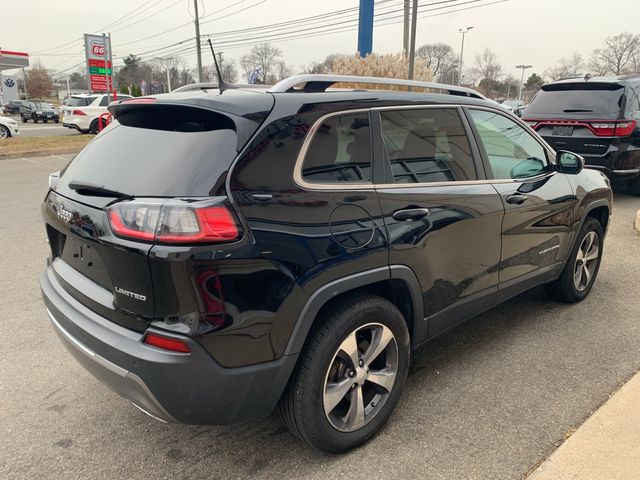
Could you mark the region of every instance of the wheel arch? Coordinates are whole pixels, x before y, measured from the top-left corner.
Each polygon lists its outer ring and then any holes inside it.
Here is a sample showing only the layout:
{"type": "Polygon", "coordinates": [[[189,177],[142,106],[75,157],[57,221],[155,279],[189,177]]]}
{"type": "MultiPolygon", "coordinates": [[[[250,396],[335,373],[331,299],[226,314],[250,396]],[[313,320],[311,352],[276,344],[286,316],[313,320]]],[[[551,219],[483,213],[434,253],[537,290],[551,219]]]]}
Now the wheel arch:
{"type": "Polygon", "coordinates": [[[579,240],[578,235],[584,224],[587,218],[594,218],[600,222],[603,231],[605,234],[609,223],[609,216],[611,213],[611,203],[605,199],[599,199],[589,203],[585,206],[581,206],[578,211],[582,210],[584,212],[581,216],[580,221],[573,233],[573,238],[571,241],[570,246],[567,250],[563,264],[563,268],[567,261],[571,252],[575,246],[575,243],[579,240]]]}
{"type": "Polygon", "coordinates": [[[357,273],[331,282],[314,292],[307,301],[302,309],[291,335],[284,353],[286,355],[298,354],[302,351],[311,331],[316,323],[322,317],[322,313],[346,296],[359,292],[366,292],[378,295],[388,300],[398,308],[407,322],[412,345],[419,344],[427,333],[427,325],[424,319],[421,290],[416,275],[409,267],[402,265],[394,265],[389,267],[382,267],[357,273]]]}

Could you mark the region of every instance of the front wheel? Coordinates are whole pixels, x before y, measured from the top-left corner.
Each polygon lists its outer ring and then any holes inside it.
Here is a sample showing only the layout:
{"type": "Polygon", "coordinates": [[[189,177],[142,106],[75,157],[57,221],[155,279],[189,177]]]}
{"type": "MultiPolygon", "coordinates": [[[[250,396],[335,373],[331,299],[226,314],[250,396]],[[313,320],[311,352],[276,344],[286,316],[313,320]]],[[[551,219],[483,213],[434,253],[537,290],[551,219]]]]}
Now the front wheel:
{"type": "Polygon", "coordinates": [[[640,176],[639,176],[634,178],[634,179],[627,182],[628,191],[630,194],[640,196],[640,176]]]}
{"type": "Polygon", "coordinates": [[[602,256],[604,235],[601,224],[594,218],[588,217],[585,221],[578,235],[576,243],[564,268],[560,277],[556,280],[546,285],[547,292],[553,297],[563,302],[572,303],[581,301],[589,294],[598,273],[602,256]]]}
{"type": "Polygon", "coordinates": [[[0,139],[5,139],[11,136],[8,128],[2,125],[0,125],[0,139]]]}
{"type": "Polygon", "coordinates": [[[405,384],[409,363],[409,336],[406,322],[396,307],[381,297],[367,294],[359,294],[345,300],[324,317],[301,356],[298,367],[285,392],[279,406],[280,415],[292,433],[320,450],[329,453],[344,452],[368,440],[380,430],[394,410],[405,384]]]}

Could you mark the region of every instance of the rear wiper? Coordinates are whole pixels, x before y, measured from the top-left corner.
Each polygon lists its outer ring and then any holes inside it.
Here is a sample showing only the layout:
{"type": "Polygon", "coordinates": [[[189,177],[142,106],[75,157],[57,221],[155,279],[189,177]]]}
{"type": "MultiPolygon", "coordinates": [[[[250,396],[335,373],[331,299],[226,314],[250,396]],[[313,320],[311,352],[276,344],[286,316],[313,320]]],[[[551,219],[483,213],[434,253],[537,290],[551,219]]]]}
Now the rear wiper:
{"type": "Polygon", "coordinates": [[[589,112],[593,112],[593,110],[587,109],[564,109],[563,112],[566,113],[572,113],[589,112]]]}
{"type": "Polygon", "coordinates": [[[71,181],[67,186],[71,189],[82,195],[119,198],[126,199],[134,199],[132,195],[124,193],[97,185],[89,183],[71,181]]]}

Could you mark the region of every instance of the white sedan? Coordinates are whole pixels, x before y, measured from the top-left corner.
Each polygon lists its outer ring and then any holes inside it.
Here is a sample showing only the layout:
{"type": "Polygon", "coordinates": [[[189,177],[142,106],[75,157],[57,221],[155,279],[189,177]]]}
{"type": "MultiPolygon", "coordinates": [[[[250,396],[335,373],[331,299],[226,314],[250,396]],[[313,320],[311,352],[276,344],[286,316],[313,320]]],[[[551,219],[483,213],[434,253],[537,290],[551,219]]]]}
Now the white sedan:
{"type": "Polygon", "coordinates": [[[0,140],[14,136],[20,135],[19,134],[18,122],[11,118],[0,115],[0,140]]]}

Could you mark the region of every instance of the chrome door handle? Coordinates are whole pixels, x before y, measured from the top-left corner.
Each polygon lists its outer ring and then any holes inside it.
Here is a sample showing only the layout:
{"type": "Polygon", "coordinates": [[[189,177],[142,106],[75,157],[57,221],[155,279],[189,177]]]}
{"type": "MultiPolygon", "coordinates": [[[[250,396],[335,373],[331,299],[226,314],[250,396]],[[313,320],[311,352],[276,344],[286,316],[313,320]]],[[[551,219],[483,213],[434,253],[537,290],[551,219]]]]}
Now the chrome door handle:
{"type": "Polygon", "coordinates": [[[429,208],[413,208],[409,209],[405,209],[399,210],[394,212],[392,216],[395,220],[404,221],[412,221],[421,219],[429,215],[431,212],[429,208]]]}

